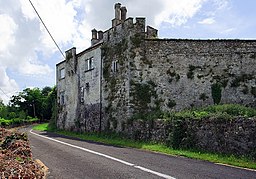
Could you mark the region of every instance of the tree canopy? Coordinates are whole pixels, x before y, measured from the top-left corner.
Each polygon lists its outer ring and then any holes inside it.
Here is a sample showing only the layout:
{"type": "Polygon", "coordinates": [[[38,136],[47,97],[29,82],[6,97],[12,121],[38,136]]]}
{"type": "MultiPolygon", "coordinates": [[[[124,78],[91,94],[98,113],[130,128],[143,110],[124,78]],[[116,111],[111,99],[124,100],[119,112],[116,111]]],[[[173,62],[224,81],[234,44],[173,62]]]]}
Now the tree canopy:
{"type": "Polygon", "coordinates": [[[5,106],[0,100],[0,117],[7,119],[16,118],[25,118],[29,116],[43,120],[50,120],[53,115],[53,111],[57,111],[55,110],[56,98],[56,87],[49,87],[47,86],[42,89],[36,88],[27,88],[20,92],[16,95],[13,95],[10,100],[9,105],[5,106]]]}

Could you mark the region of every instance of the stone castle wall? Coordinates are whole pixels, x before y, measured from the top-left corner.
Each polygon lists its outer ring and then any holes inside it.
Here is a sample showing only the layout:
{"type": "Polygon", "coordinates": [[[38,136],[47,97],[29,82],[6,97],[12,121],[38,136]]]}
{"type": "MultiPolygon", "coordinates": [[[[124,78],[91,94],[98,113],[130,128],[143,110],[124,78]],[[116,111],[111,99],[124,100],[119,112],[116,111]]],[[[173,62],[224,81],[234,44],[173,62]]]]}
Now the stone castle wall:
{"type": "Polygon", "coordinates": [[[78,101],[78,85],[74,85],[74,84],[78,84],[77,71],[77,67],[76,50],[77,49],[73,48],[66,52],[66,60],[57,66],[57,74],[56,78],[57,82],[57,106],[58,114],[57,127],[61,129],[65,129],[70,130],[73,128],[74,121],[76,114],[76,108],[78,101]],[[60,73],[61,69],[65,69],[64,78],[60,78],[60,73]]]}
{"type": "Polygon", "coordinates": [[[236,103],[251,106],[256,106],[256,41],[244,40],[204,40],[158,39],[149,39],[145,30],[145,19],[141,18],[137,18],[135,24],[126,26],[122,24],[116,27],[116,31],[110,32],[113,36],[106,41],[102,47],[103,69],[103,92],[104,100],[103,105],[105,113],[105,120],[110,121],[109,128],[121,131],[127,120],[134,115],[141,114],[147,114],[153,111],[165,111],[180,110],[193,107],[197,107],[215,104],[236,103]],[[117,61],[117,71],[113,72],[113,63],[117,61]]]}
{"type": "Polygon", "coordinates": [[[132,139],[138,140],[151,141],[160,143],[164,143],[168,145],[173,147],[186,148],[190,148],[197,149],[205,151],[216,152],[226,154],[233,154],[241,156],[248,156],[256,158],[256,152],[255,154],[256,145],[256,141],[255,137],[256,133],[256,118],[252,118],[236,117],[237,118],[229,119],[207,118],[202,120],[194,119],[187,119],[179,123],[175,121],[156,120],[152,121],[135,120],[126,125],[122,133],[132,139]]]}
{"type": "Polygon", "coordinates": [[[193,40],[171,39],[157,39],[157,30],[151,27],[145,25],[145,18],[128,18],[115,21],[114,26],[105,32],[99,31],[97,36],[97,30],[93,30],[92,46],[81,53],[76,54],[74,47],[65,53],[67,57],[66,61],[57,65],[57,74],[64,66],[66,75],[65,79],[57,79],[58,98],[65,92],[65,104],[60,106],[60,99],[58,99],[58,123],[59,128],[82,131],[95,131],[108,129],[118,131],[122,131],[128,120],[135,115],[147,115],[151,112],[182,110],[187,108],[203,106],[222,103],[237,103],[256,107],[256,41],[251,40],[193,40]],[[87,61],[93,57],[93,69],[86,70],[88,65],[87,61]]]}
{"type": "Polygon", "coordinates": [[[256,84],[256,41],[234,40],[145,40],[145,56],[139,59],[135,62],[138,77],[141,81],[146,82],[150,81],[155,85],[154,89],[156,98],[159,102],[162,110],[168,110],[172,109],[179,110],[187,108],[202,106],[219,103],[237,103],[252,106],[256,106],[256,96],[255,92],[256,84]]]}
{"type": "Polygon", "coordinates": [[[102,120],[107,121],[107,128],[115,130],[122,130],[122,126],[128,118],[132,116],[133,112],[131,105],[131,85],[130,83],[133,76],[131,75],[132,70],[133,56],[134,56],[132,39],[134,39],[134,34],[139,34],[144,37],[145,33],[145,18],[136,18],[135,23],[134,23],[132,18],[128,18],[123,24],[120,24],[112,28],[108,31],[104,33],[103,42],[104,42],[101,49],[102,50],[103,70],[103,81],[102,86],[103,98],[102,105],[103,103],[104,119],[102,120]]]}

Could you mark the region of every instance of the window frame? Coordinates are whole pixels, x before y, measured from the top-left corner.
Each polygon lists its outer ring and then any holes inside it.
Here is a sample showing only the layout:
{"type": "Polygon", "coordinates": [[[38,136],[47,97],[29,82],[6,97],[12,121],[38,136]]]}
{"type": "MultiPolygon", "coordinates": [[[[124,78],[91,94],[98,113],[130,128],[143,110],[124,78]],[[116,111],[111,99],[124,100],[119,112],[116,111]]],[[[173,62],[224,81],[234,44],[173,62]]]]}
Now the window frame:
{"type": "Polygon", "coordinates": [[[94,57],[91,57],[85,60],[86,66],[85,72],[87,72],[93,70],[95,68],[94,65],[94,57]]]}
{"type": "Polygon", "coordinates": [[[65,74],[66,76],[65,72],[65,68],[61,68],[59,71],[60,75],[59,73],[59,78],[60,80],[65,78],[65,74]]]}
{"type": "Polygon", "coordinates": [[[63,90],[61,93],[60,91],[60,95],[59,99],[60,101],[59,102],[61,106],[65,105],[65,93],[63,90]]]}
{"type": "Polygon", "coordinates": [[[118,71],[118,60],[114,60],[116,61],[112,61],[112,66],[111,69],[112,67],[112,72],[115,73],[119,72],[118,71]]]}

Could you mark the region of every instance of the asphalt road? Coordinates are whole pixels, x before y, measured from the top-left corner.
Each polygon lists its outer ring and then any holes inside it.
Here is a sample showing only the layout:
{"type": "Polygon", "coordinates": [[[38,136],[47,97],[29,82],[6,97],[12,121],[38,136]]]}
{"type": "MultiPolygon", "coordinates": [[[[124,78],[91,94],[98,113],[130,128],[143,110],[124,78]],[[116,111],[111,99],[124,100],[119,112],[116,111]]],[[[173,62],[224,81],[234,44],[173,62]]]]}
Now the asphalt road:
{"type": "Polygon", "coordinates": [[[252,171],[248,170],[219,165],[204,161],[189,159],[181,157],[170,156],[136,149],[118,147],[85,141],[73,138],[45,132],[31,131],[33,132],[28,132],[33,155],[33,157],[39,159],[49,168],[49,173],[48,178],[65,179],[76,179],[93,178],[97,179],[104,178],[138,178],[142,179],[151,178],[167,178],[188,179],[193,178],[205,179],[209,178],[232,179],[240,178],[243,179],[256,179],[256,171],[252,171]]]}

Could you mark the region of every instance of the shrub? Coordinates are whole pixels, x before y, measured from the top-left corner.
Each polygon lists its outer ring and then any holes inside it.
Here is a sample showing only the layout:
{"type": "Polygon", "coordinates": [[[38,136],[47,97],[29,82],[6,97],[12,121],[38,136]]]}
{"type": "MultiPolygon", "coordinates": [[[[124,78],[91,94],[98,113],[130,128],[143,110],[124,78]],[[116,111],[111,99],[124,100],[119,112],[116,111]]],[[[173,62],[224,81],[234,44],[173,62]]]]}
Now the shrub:
{"type": "Polygon", "coordinates": [[[8,126],[12,124],[12,120],[8,120],[3,118],[0,118],[0,126],[8,126]]]}
{"type": "Polygon", "coordinates": [[[251,117],[256,116],[256,109],[248,107],[243,106],[238,104],[225,104],[221,105],[215,105],[206,107],[201,109],[201,111],[205,111],[211,113],[226,113],[232,116],[238,116],[251,117]]]}

